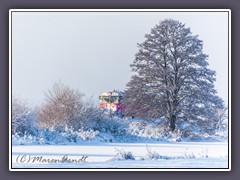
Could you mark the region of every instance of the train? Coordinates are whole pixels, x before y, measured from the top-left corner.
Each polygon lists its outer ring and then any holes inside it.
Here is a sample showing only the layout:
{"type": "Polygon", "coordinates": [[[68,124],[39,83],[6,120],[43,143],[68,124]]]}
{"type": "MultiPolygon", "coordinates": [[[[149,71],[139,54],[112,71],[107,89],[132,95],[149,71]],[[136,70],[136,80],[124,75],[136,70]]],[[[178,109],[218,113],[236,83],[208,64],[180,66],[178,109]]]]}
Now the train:
{"type": "Polygon", "coordinates": [[[114,91],[106,92],[104,92],[100,93],[99,98],[100,104],[99,102],[100,110],[100,111],[104,113],[105,114],[112,115],[116,115],[122,117],[124,116],[123,99],[124,92],[123,91],[115,90],[114,91]]]}

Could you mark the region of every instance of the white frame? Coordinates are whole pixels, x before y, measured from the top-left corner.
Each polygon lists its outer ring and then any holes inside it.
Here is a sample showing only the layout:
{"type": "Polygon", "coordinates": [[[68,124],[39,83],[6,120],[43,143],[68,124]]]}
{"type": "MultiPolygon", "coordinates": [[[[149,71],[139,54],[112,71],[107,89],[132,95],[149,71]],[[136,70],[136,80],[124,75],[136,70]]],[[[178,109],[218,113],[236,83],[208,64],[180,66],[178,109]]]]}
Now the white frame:
{"type": "Polygon", "coordinates": [[[231,10],[229,9],[10,9],[9,12],[9,170],[12,171],[231,171],[231,10]],[[77,169],[79,168],[73,169],[64,168],[60,169],[49,168],[39,169],[35,168],[31,169],[22,169],[12,168],[12,152],[11,123],[11,119],[12,85],[12,47],[12,38],[11,34],[12,30],[12,12],[31,12],[29,11],[48,12],[86,12],[90,11],[103,12],[111,11],[126,12],[124,11],[133,12],[148,12],[152,11],[163,12],[194,12],[228,12],[229,17],[228,21],[229,23],[228,32],[228,50],[229,54],[228,61],[229,66],[228,69],[228,87],[229,85],[228,99],[229,107],[228,111],[229,133],[228,131],[229,137],[228,145],[229,157],[229,169],[210,169],[212,168],[206,169],[196,169],[198,168],[190,169],[160,169],[162,168],[156,169],[107,169],[109,168],[103,169],[77,169]]]}

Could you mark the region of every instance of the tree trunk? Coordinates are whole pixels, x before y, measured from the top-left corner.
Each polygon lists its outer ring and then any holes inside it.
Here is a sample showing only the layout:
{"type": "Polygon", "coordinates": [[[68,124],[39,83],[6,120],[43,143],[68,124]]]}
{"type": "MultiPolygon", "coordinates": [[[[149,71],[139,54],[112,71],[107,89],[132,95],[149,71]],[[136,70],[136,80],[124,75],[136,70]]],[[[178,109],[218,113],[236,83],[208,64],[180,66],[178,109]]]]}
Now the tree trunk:
{"type": "Polygon", "coordinates": [[[176,116],[174,115],[172,115],[170,119],[169,127],[172,132],[176,129],[175,128],[176,116]]]}

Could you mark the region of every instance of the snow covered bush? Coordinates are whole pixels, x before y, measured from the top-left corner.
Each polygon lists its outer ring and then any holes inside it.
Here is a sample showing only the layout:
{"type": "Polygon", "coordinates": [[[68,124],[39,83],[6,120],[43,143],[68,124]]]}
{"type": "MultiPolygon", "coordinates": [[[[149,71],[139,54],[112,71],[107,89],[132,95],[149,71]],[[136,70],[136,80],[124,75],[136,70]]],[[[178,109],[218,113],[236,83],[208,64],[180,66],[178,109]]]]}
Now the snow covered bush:
{"type": "Polygon", "coordinates": [[[163,159],[168,159],[168,157],[163,156],[156,152],[151,150],[146,144],[146,147],[147,153],[144,159],[146,160],[150,160],[163,159]]]}
{"type": "Polygon", "coordinates": [[[105,134],[109,134],[116,139],[121,139],[128,135],[127,128],[128,128],[128,124],[125,119],[120,118],[116,117],[101,116],[95,120],[95,127],[94,125],[93,129],[99,131],[101,133],[105,134]]]}
{"type": "Polygon", "coordinates": [[[133,152],[122,150],[124,149],[115,149],[116,153],[116,155],[114,156],[112,160],[135,160],[135,158],[132,153],[133,152]]]}
{"type": "Polygon", "coordinates": [[[226,107],[222,109],[217,109],[216,107],[215,113],[216,111],[217,119],[215,124],[216,134],[217,134],[221,135],[219,134],[226,135],[228,132],[228,107],[226,107]]]}
{"type": "Polygon", "coordinates": [[[66,140],[67,139],[63,136],[62,136],[60,131],[58,130],[53,129],[55,128],[39,128],[39,131],[37,136],[38,144],[61,144],[65,142],[66,140]]]}
{"type": "Polygon", "coordinates": [[[80,130],[76,131],[76,134],[79,138],[80,136],[82,140],[86,141],[90,140],[94,140],[94,139],[99,133],[99,131],[93,131],[95,130],[90,129],[86,131],[82,130],[84,129],[78,129],[80,130]]]}
{"type": "Polygon", "coordinates": [[[50,144],[74,144],[81,143],[94,140],[99,132],[89,129],[91,130],[86,130],[80,129],[76,131],[72,128],[65,127],[64,129],[44,128],[40,128],[38,129],[38,133],[34,135],[30,135],[24,134],[23,136],[21,135],[16,134],[12,135],[12,138],[13,144],[21,145],[32,144],[41,144],[45,145],[50,144]]]}
{"type": "Polygon", "coordinates": [[[33,134],[35,131],[35,120],[34,113],[24,100],[20,99],[19,97],[13,96],[12,101],[12,134],[17,134],[22,136],[26,134],[33,134]]]}
{"type": "Polygon", "coordinates": [[[89,141],[94,140],[96,136],[99,132],[97,131],[93,131],[92,129],[86,130],[81,129],[75,130],[72,127],[68,128],[67,125],[64,129],[60,130],[60,129],[58,130],[44,129],[44,138],[47,143],[54,144],[62,144],[81,143],[85,141],[89,141]]]}
{"type": "Polygon", "coordinates": [[[129,123],[128,131],[133,135],[138,136],[141,130],[142,131],[143,130],[146,125],[146,124],[141,121],[139,121],[135,122],[137,121],[129,123]]]}
{"type": "Polygon", "coordinates": [[[201,140],[201,138],[202,134],[200,134],[193,130],[189,129],[185,129],[183,130],[182,131],[182,138],[186,139],[184,140],[193,141],[197,141],[201,140]]]}
{"type": "Polygon", "coordinates": [[[12,134],[12,144],[15,145],[27,145],[34,144],[38,144],[36,138],[36,136],[33,136],[29,134],[20,135],[16,133],[17,134],[12,134]]]}
{"type": "Polygon", "coordinates": [[[166,126],[162,120],[158,120],[161,121],[157,123],[158,125],[157,124],[156,126],[156,122],[152,123],[150,123],[146,121],[142,121],[138,120],[139,121],[136,121],[129,123],[128,132],[132,135],[139,137],[151,139],[153,139],[157,140],[166,138],[166,136],[168,133],[167,129],[166,131],[166,126]]]}
{"type": "Polygon", "coordinates": [[[177,129],[173,132],[169,132],[168,135],[168,139],[171,141],[179,142],[182,141],[182,131],[179,129],[177,129]]]}

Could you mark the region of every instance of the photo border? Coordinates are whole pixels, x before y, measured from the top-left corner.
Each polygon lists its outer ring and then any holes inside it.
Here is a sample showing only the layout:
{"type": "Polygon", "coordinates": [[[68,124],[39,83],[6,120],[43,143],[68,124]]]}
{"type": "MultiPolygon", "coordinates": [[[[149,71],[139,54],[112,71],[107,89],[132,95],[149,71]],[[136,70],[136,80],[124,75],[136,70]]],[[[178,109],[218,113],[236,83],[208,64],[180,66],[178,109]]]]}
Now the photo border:
{"type": "Polygon", "coordinates": [[[229,9],[10,9],[9,12],[9,143],[9,148],[11,151],[9,151],[9,170],[12,171],[230,171],[231,169],[231,10],[229,9]],[[228,106],[229,104],[228,111],[228,168],[12,168],[12,141],[11,135],[12,123],[12,110],[11,112],[12,103],[11,105],[12,99],[12,12],[227,12],[228,14],[228,106]]]}

